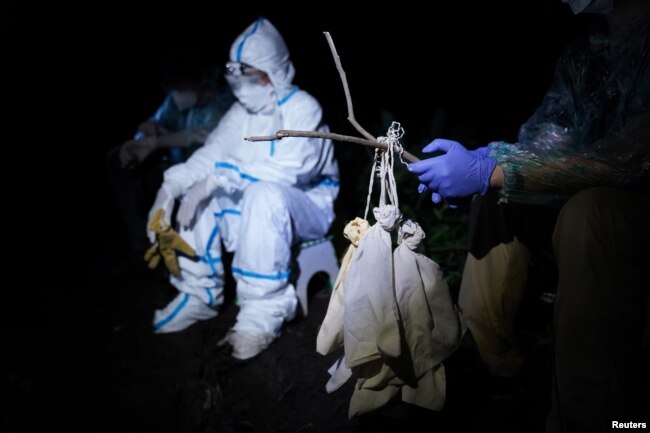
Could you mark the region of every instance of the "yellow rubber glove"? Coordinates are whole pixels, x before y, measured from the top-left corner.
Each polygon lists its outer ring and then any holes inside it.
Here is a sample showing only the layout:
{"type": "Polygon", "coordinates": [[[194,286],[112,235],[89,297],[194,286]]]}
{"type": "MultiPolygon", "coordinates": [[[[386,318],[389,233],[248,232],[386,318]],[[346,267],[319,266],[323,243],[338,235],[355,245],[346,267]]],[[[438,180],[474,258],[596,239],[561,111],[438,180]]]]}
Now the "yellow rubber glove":
{"type": "Polygon", "coordinates": [[[181,276],[176,254],[176,250],[190,257],[196,256],[195,250],[183,240],[177,232],[171,228],[171,226],[164,221],[165,210],[159,208],[154,214],[147,227],[156,234],[156,241],[146,252],[144,258],[148,263],[149,269],[154,269],[158,266],[161,256],[166,267],[170,273],[177,277],[181,276]]]}

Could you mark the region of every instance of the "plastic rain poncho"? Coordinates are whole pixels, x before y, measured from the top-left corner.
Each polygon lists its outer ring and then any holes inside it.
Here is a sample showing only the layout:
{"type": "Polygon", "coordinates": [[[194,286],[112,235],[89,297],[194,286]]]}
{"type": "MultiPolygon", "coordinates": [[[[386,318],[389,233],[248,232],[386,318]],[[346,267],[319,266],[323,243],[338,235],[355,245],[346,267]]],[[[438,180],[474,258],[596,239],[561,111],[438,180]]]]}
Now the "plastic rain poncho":
{"type": "Polygon", "coordinates": [[[648,39],[649,17],[645,14],[629,25],[626,33],[615,48],[610,46],[610,41],[603,35],[597,34],[568,48],[557,64],[554,82],[537,111],[521,128],[518,143],[513,145],[502,142],[490,143],[491,156],[496,157],[505,174],[504,196],[515,201],[538,203],[565,198],[583,188],[593,186],[608,186],[648,190],[650,183],[650,46],[648,39]]]}

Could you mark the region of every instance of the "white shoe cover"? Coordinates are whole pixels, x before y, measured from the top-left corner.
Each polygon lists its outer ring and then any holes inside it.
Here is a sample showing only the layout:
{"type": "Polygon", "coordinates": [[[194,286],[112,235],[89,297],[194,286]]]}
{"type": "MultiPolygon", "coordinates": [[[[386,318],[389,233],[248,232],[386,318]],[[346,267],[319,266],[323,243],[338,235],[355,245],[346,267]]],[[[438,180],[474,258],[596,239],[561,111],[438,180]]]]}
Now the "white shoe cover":
{"type": "Polygon", "coordinates": [[[155,311],[153,325],[155,333],[166,333],[177,332],[185,329],[200,320],[207,320],[217,316],[217,311],[203,302],[198,297],[180,292],[164,309],[155,311]]]}
{"type": "Polygon", "coordinates": [[[244,361],[252,358],[256,356],[268,347],[276,339],[269,335],[255,335],[244,331],[230,330],[224,339],[223,339],[217,344],[220,346],[228,343],[233,347],[232,356],[235,360],[244,361]]]}

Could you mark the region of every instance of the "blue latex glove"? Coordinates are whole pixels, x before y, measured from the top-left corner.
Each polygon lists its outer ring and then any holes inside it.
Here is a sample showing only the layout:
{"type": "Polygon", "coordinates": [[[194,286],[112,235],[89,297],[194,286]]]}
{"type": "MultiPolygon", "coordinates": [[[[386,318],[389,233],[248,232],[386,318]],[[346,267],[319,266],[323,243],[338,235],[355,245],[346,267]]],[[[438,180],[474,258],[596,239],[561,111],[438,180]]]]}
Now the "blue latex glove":
{"type": "MultiPolygon", "coordinates": [[[[476,155],[476,156],[483,157],[487,156],[491,150],[489,147],[485,146],[469,151],[469,152],[476,155]]],[[[445,197],[446,202],[450,208],[457,208],[457,201],[450,197],[445,197]]],[[[443,198],[437,193],[432,193],[432,201],[435,203],[439,203],[443,198]]],[[[422,193],[428,189],[426,185],[420,184],[418,187],[418,192],[422,193]]]]}
{"type": "Polygon", "coordinates": [[[425,153],[443,151],[443,155],[409,164],[409,170],[417,175],[422,184],[418,187],[418,191],[422,192],[428,188],[432,190],[432,201],[439,204],[443,199],[450,202],[450,206],[454,207],[453,198],[470,196],[476,193],[483,195],[487,192],[491,175],[496,165],[496,160],[488,156],[489,148],[480,148],[474,151],[469,151],[458,142],[442,139],[435,139],[421,151],[425,153]]]}

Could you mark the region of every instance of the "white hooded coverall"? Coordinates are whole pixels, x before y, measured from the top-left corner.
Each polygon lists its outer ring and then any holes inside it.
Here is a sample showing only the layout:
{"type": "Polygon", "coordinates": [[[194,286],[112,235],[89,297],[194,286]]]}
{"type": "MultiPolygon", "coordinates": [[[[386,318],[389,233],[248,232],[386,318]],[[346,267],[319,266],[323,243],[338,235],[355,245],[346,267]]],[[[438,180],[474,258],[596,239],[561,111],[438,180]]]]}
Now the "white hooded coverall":
{"type": "Polygon", "coordinates": [[[173,166],[165,172],[163,185],[177,197],[208,176],[213,176],[216,187],[209,198],[199,205],[192,227],[185,230],[181,228],[180,235],[198,252],[199,262],[180,256],[181,278],[171,277],[171,282],[181,293],[164,309],[156,312],[153,325],[157,332],[172,332],[183,329],[198,320],[204,320],[216,316],[214,308],[222,302],[223,270],[221,259],[221,240],[229,252],[234,252],[232,271],[237,284],[237,293],[240,310],[233,330],[246,332],[271,340],[278,337],[283,321],[293,318],[297,304],[295,290],[290,280],[291,246],[302,240],[318,238],[326,234],[334,218],[333,204],[339,189],[339,175],[331,141],[318,138],[290,138],[269,142],[247,142],[243,137],[254,135],[273,135],[278,129],[312,130],[327,131],[319,104],[311,95],[291,85],[295,72],[282,36],[268,20],[260,18],[247,28],[235,41],[230,50],[230,61],[244,63],[265,72],[272,82],[260,97],[259,84],[253,93],[244,87],[239,91],[233,88],[238,100],[225,115],[218,126],[209,136],[204,146],[198,150],[184,163],[173,166]],[[250,106],[263,107],[250,112],[250,106]]]}

